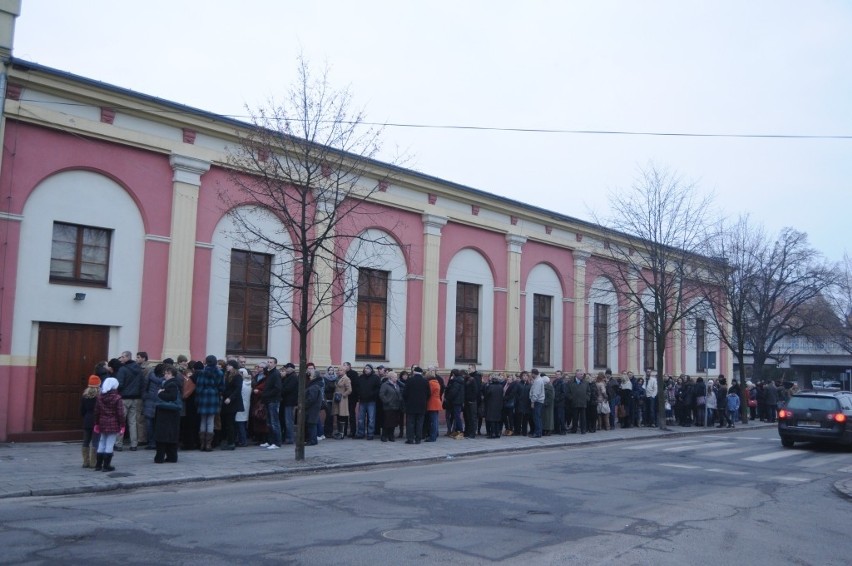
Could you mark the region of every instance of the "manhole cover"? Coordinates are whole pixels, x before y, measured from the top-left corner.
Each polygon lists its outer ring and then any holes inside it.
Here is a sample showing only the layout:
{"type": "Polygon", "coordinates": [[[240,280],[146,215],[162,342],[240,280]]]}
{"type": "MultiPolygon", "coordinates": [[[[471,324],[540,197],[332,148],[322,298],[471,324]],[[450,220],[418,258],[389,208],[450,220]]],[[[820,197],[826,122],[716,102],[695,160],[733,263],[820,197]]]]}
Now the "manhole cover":
{"type": "Polygon", "coordinates": [[[439,533],[424,529],[397,529],[395,530],[386,531],[381,535],[385,538],[392,540],[406,542],[424,542],[433,540],[439,537],[439,533]]]}

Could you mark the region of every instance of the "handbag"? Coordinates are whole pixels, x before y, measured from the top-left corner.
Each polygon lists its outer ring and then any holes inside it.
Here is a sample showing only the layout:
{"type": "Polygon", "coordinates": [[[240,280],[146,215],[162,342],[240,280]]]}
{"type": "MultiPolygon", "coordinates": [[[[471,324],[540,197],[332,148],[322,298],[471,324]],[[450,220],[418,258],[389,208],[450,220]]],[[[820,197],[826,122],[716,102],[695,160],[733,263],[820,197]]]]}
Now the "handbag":
{"type": "Polygon", "coordinates": [[[335,392],[334,395],[333,399],[335,403],[339,403],[341,402],[343,397],[341,392],[335,392]]]}
{"type": "Polygon", "coordinates": [[[611,409],[607,401],[602,401],[598,403],[598,413],[606,415],[611,413],[611,409]]]}
{"type": "Polygon", "coordinates": [[[251,417],[256,420],[262,421],[266,421],[267,415],[266,406],[262,403],[256,403],[254,407],[251,412],[251,417]]]}
{"type": "Polygon", "coordinates": [[[748,406],[751,407],[757,407],[757,401],[754,399],[749,399],[748,402],[748,406]]]}

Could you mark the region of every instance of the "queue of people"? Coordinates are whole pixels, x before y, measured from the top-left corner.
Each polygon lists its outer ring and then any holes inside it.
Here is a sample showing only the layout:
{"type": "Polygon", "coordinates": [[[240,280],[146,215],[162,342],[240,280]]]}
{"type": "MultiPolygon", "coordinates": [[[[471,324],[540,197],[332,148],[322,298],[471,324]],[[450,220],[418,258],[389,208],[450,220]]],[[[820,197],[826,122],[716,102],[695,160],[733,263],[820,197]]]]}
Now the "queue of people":
{"type": "MultiPolygon", "coordinates": [[[[442,415],[446,437],[454,440],[511,436],[541,436],[588,433],[639,426],[657,427],[658,396],[657,377],[649,370],[641,378],[626,370],[616,377],[609,369],[593,376],[579,368],[569,375],[557,370],[551,377],[536,369],[513,374],[495,373],[485,376],[472,365],[466,370],[452,369],[447,376],[439,375],[437,368],[413,366],[397,372],[380,365],[365,364],[360,373],[346,363],[320,370],[308,363],[305,378],[305,444],[311,447],[326,439],[405,440],[406,445],[438,441],[442,415]]],[[[274,356],[248,370],[244,358],[207,356],[204,361],[191,361],[182,356],[151,366],[145,352],[123,352],[118,358],[98,364],[80,401],[84,432],[83,466],[111,472],[114,452],[121,451],[126,432],[132,451],[143,445],[154,452],[154,463],[177,463],[180,450],[232,450],[253,445],[270,451],[295,442],[300,379],[293,362],[280,367],[274,356]]],[[[724,376],[712,379],[667,376],[662,387],[664,418],[668,425],[733,427],[739,411],[740,386],[735,379],[728,387],[724,376]]],[[[771,383],[746,383],[750,411],[763,420],[773,423],[778,403],[789,393],[771,383]]]]}

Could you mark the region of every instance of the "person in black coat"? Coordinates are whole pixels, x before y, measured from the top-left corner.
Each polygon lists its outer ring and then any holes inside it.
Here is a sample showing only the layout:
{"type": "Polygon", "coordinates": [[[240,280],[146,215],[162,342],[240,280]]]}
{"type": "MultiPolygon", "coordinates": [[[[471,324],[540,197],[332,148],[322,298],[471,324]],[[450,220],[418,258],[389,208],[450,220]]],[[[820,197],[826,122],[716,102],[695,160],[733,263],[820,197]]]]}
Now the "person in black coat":
{"type": "Polygon", "coordinates": [[[163,369],[165,380],[162,388],[158,392],[155,410],[153,433],[156,446],[154,463],[176,463],[178,459],[178,453],[177,449],[180,438],[180,417],[182,402],[180,388],[177,377],[178,373],[175,367],[167,364],[163,369]]]}
{"type": "Polygon", "coordinates": [[[531,415],[532,409],[530,397],[530,393],[531,385],[529,381],[529,372],[523,371],[520,376],[518,392],[518,399],[516,404],[515,423],[514,435],[519,435],[526,436],[528,429],[531,430],[531,415]]]}
{"type": "Polygon", "coordinates": [[[376,427],[376,406],[379,399],[379,392],[381,385],[381,380],[371,364],[366,364],[362,373],[353,384],[353,390],[356,390],[359,399],[356,438],[366,438],[368,440],[373,440],[376,427]]]}
{"type": "Polygon", "coordinates": [[[422,437],[423,423],[426,411],[427,403],[430,393],[429,385],[423,375],[423,370],[415,365],[409,378],[407,379],[404,391],[404,403],[407,422],[406,427],[407,437],[406,444],[420,444],[422,437]]]}
{"type": "Polygon", "coordinates": [[[307,445],[314,446],[318,444],[317,430],[324,393],[324,387],[322,377],[314,368],[309,375],[311,380],[308,385],[305,391],[305,420],[308,437],[307,445]]]}
{"type": "Polygon", "coordinates": [[[221,450],[234,450],[236,445],[236,413],[240,412],[244,410],[244,405],[242,395],[242,389],[243,379],[239,372],[239,363],[235,360],[229,360],[227,364],[227,374],[225,377],[225,385],[223,396],[221,413],[222,427],[226,442],[222,445],[221,450]]]}
{"type": "Polygon", "coordinates": [[[348,430],[350,431],[349,436],[351,438],[355,438],[357,430],[357,405],[359,401],[358,392],[356,384],[359,378],[359,374],[354,370],[349,362],[343,362],[344,372],[349,379],[352,385],[352,392],[348,397],[349,425],[348,430]]]}
{"type": "Polygon", "coordinates": [[[564,377],[562,371],[557,371],[556,376],[552,383],[554,390],[554,434],[566,435],[566,419],[565,406],[566,398],[564,377]]]}
{"type": "Polygon", "coordinates": [[[446,387],[444,398],[452,414],[452,430],[448,431],[448,435],[456,437],[460,437],[465,435],[465,424],[463,420],[462,415],[465,399],[465,385],[464,378],[461,371],[457,369],[451,370],[450,379],[446,387]]]}
{"type": "Polygon", "coordinates": [[[501,437],[501,433],[503,409],[503,391],[504,383],[499,376],[495,375],[491,378],[483,393],[487,438],[492,439],[501,437]]]}
{"type": "Polygon", "coordinates": [[[478,406],[480,397],[480,383],[476,378],[473,373],[467,372],[464,377],[464,406],[465,436],[468,438],[475,438],[477,431],[478,406]]]}
{"type": "Polygon", "coordinates": [[[509,376],[507,379],[508,384],[504,387],[503,406],[502,425],[505,435],[510,436],[514,435],[515,415],[520,389],[520,385],[515,376],[509,376]]]}

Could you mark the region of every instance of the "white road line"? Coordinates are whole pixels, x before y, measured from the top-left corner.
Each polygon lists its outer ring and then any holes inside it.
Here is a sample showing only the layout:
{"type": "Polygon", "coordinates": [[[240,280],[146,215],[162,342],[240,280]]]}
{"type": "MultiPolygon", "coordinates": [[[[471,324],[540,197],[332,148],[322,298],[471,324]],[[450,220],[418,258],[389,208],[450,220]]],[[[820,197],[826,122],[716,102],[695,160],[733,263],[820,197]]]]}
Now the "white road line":
{"type": "Polygon", "coordinates": [[[710,468],[705,471],[723,474],[734,475],[746,475],[750,473],[748,472],[742,471],[726,470],[714,468],[710,468]]]}
{"type": "Polygon", "coordinates": [[[754,447],[739,447],[737,448],[730,448],[710,451],[708,452],[701,452],[700,455],[707,457],[718,457],[731,455],[744,452],[750,452],[754,451],[754,447]]]}
{"type": "Polygon", "coordinates": [[[636,445],[632,445],[624,448],[627,450],[640,450],[656,448],[661,447],[669,447],[674,445],[683,444],[696,444],[700,442],[697,440],[682,440],[679,441],[656,442],[636,445]]]}
{"type": "Polygon", "coordinates": [[[684,469],[688,469],[692,470],[702,468],[699,466],[690,465],[682,464],[673,464],[663,463],[658,465],[662,466],[674,468],[684,469]]]}
{"type": "Polygon", "coordinates": [[[707,448],[712,448],[726,446],[730,446],[730,442],[709,442],[711,443],[696,444],[671,448],[666,448],[661,451],[666,452],[683,452],[693,450],[701,450],[707,448]]]}
{"type": "Polygon", "coordinates": [[[783,451],[779,451],[742,458],[746,461],[757,462],[766,462],[793,456],[800,455],[804,452],[800,451],[787,450],[783,451]]]}
{"type": "Polygon", "coordinates": [[[838,470],[839,472],[848,473],[852,473],[852,466],[848,466],[838,470]]]}
{"type": "Polygon", "coordinates": [[[771,479],[780,481],[801,482],[806,482],[811,480],[811,478],[805,478],[790,476],[777,476],[769,478],[771,479]]]}
{"type": "Polygon", "coordinates": [[[849,455],[831,455],[827,456],[815,457],[810,459],[795,463],[796,466],[806,468],[814,468],[832,464],[832,463],[848,459],[849,455]]]}

